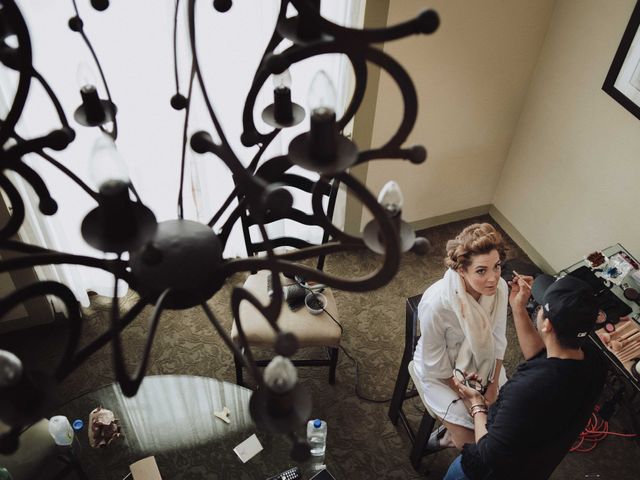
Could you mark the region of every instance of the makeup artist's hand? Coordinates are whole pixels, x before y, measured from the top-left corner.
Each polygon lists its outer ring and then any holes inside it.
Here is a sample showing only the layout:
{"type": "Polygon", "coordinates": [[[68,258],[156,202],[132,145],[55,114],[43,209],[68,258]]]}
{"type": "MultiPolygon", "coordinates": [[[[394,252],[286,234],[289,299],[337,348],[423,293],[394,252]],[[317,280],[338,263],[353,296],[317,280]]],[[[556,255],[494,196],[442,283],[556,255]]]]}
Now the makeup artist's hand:
{"type": "MultiPolygon", "coordinates": [[[[485,398],[477,389],[467,386],[462,383],[454,375],[453,380],[457,390],[467,409],[470,409],[472,405],[486,403],[485,398]]],[[[465,378],[468,380],[475,381],[481,384],[481,379],[475,374],[471,374],[467,375],[465,371],[465,378]]]]}
{"type": "Polygon", "coordinates": [[[510,283],[511,290],[509,296],[509,302],[512,309],[518,309],[525,308],[528,301],[531,295],[531,285],[533,281],[533,277],[520,275],[514,272],[513,280],[510,283]]]}

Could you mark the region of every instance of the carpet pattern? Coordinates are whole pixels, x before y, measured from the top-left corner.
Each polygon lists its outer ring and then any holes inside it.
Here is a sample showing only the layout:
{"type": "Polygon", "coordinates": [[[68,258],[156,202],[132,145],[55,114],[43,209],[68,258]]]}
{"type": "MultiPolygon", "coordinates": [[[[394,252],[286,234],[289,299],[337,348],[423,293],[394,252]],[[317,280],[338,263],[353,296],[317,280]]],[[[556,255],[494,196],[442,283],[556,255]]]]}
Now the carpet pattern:
{"type": "MultiPolygon", "coordinates": [[[[341,352],[335,387],[327,383],[327,368],[300,368],[301,382],[311,390],[314,400],[313,415],[328,422],[328,448],[340,471],[349,479],[402,479],[425,478],[441,479],[456,452],[450,449],[425,458],[420,473],[413,470],[408,458],[410,444],[404,430],[391,424],[387,416],[388,403],[377,404],[361,401],[354,393],[355,371],[353,363],[341,352]]],[[[444,273],[444,244],[465,226],[476,221],[492,221],[488,215],[429,229],[422,232],[432,242],[433,250],[425,257],[409,252],[404,256],[399,273],[390,284],[374,292],[358,293],[334,291],[344,332],[343,345],[360,363],[360,386],[366,395],[380,399],[391,397],[404,345],[405,298],[421,293],[444,273]]],[[[199,308],[182,311],[168,311],[163,314],[156,336],[148,369],[148,374],[185,374],[207,376],[231,382],[235,381],[233,357],[199,308]]],[[[593,453],[569,454],[553,475],[553,479],[599,478],[640,479],[639,445],[631,440],[613,437],[606,439],[593,453]]],[[[28,368],[49,369],[56,363],[60,351],[56,348],[66,333],[59,325],[48,325],[0,336],[0,347],[14,351],[22,358],[28,368]]],[[[111,350],[107,347],[102,349],[57,387],[54,400],[60,404],[83,393],[113,381],[111,370],[111,350]]],[[[381,258],[367,251],[334,255],[327,258],[326,270],[333,274],[351,277],[364,276],[376,269],[381,258]]],[[[151,308],[147,306],[137,320],[125,330],[123,337],[131,373],[144,346],[151,308]]],[[[92,338],[108,328],[107,313],[109,302],[106,298],[92,297],[92,307],[85,311],[84,340],[92,338]]],[[[245,277],[236,274],[208,303],[227,330],[231,329],[230,293],[232,286],[241,284],[245,277]]],[[[508,320],[509,345],[504,363],[509,375],[521,359],[513,324],[508,320]]],[[[423,411],[418,397],[405,401],[405,409],[417,427],[423,411]]],[[[509,239],[508,257],[529,261],[523,252],[509,239]]],[[[122,310],[128,310],[137,300],[135,293],[130,293],[122,300],[122,310]]],[[[619,423],[617,430],[631,427],[623,411],[614,417],[619,423]]]]}

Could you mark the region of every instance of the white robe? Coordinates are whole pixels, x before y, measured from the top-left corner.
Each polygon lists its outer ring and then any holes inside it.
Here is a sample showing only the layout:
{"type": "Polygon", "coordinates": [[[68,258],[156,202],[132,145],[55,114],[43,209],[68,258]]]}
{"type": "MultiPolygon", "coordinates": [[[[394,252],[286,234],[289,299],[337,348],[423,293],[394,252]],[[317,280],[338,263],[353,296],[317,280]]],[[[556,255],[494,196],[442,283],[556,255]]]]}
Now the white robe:
{"type": "MultiPolygon", "coordinates": [[[[428,288],[422,298],[418,307],[418,315],[421,335],[414,353],[414,368],[421,382],[429,408],[442,420],[446,415],[446,421],[472,429],[474,428],[473,421],[462,401],[450,403],[459,397],[443,380],[451,378],[461,345],[465,337],[456,313],[447,303],[444,288],[446,288],[445,280],[441,279],[428,288]]],[[[507,344],[506,333],[507,300],[500,302],[500,311],[495,312],[496,321],[492,333],[494,338],[496,359],[503,359],[507,344]]],[[[503,367],[500,372],[499,387],[506,383],[506,375],[503,367]]],[[[507,295],[507,288],[498,289],[497,295],[507,295]]]]}

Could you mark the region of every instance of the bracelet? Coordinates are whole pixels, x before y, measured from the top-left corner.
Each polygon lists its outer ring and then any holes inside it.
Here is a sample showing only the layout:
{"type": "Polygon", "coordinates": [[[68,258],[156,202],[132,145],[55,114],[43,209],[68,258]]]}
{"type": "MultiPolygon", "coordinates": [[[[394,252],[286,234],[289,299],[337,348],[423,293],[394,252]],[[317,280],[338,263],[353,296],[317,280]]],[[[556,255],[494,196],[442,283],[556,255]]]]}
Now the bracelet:
{"type": "Polygon", "coordinates": [[[488,408],[487,407],[486,403],[483,403],[479,404],[475,404],[471,405],[470,410],[474,408],[475,407],[479,407],[479,406],[484,408],[488,408]]]}
{"type": "Polygon", "coordinates": [[[474,418],[476,414],[480,413],[484,413],[486,415],[488,414],[488,410],[485,408],[483,409],[476,409],[476,410],[471,412],[471,413],[472,418],[474,418]]]}
{"type": "Polygon", "coordinates": [[[487,409],[486,405],[473,405],[471,408],[469,413],[470,413],[472,417],[477,413],[481,411],[485,413],[488,413],[488,407],[487,409]]]}

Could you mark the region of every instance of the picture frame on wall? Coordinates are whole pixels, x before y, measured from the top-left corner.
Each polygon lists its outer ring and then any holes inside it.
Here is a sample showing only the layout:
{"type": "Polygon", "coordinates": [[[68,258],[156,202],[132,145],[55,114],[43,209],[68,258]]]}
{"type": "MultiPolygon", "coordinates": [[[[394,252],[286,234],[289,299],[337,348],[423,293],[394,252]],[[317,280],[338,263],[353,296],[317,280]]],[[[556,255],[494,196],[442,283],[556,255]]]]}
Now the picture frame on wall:
{"type": "Polygon", "coordinates": [[[637,118],[640,119],[640,0],[635,6],[621,40],[603,85],[602,89],[637,118]]]}

